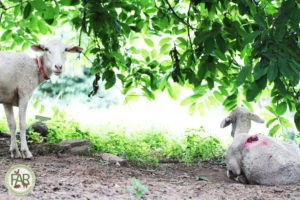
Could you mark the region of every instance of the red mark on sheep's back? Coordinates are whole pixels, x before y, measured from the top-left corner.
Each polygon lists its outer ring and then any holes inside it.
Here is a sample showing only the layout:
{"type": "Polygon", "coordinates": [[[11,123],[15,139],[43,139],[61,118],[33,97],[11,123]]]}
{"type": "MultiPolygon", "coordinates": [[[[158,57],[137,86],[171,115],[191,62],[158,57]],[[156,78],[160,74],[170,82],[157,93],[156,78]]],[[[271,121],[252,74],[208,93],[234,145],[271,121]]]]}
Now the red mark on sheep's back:
{"type": "Polygon", "coordinates": [[[268,144],[268,143],[265,139],[262,143],[262,145],[263,145],[267,146],[268,144]]]}
{"type": "Polygon", "coordinates": [[[243,147],[245,147],[251,144],[252,143],[254,143],[258,141],[259,140],[257,135],[253,135],[255,136],[251,136],[246,139],[243,144],[243,147]]]}

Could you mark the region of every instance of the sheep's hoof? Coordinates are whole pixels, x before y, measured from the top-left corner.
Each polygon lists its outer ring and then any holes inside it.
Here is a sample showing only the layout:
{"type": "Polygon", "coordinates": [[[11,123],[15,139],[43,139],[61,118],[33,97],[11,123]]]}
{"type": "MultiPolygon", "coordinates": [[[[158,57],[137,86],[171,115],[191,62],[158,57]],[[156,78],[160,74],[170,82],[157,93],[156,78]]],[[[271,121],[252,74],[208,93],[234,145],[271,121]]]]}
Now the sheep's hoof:
{"type": "Polygon", "coordinates": [[[13,159],[17,158],[21,158],[21,156],[20,152],[18,148],[13,148],[15,149],[10,149],[11,154],[11,158],[13,159]]]}
{"type": "Polygon", "coordinates": [[[32,160],[33,158],[33,157],[30,151],[28,150],[21,150],[22,158],[25,159],[32,160]]]}

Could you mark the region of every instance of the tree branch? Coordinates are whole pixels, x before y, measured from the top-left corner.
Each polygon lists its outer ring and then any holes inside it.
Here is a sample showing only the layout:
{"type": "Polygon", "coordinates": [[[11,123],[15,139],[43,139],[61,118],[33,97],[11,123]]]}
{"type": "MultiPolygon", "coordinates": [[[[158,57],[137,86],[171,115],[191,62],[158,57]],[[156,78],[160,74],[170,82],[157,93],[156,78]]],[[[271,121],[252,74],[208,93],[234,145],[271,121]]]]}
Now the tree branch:
{"type": "Polygon", "coordinates": [[[83,28],[86,33],[86,10],[85,6],[86,4],[86,0],[83,0],[83,4],[84,6],[83,11],[83,15],[81,27],[80,31],[79,40],[79,47],[81,44],[81,40],[83,28]]]}
{"type": "Polygon", "coordinates": [[[6,10],[6,8],[4,4],[3,5],[2,1],[0,1],[0,8],[4,8],[2,9],[6,10]]]}
{"type": "Polygon", "coordinates": [[[93,82],[93,90],[89,93],[88,97],[90,97],[96,95],[98,91],[99,87],[98,81],[100,80],[100,73],[96,73],[98,74],[95,74],[95,78],[93,82]]]}
{"type": "MultiPolygon", "coordinates": [[[[189,28],[190,30],[189,26],[187,26],[188,36],[188,37],[190,44],[192,52],[193,61],[195,62],[194,50],[193,47],[190,34],[190,32],[189,28]]],[[[190,11],[192,2],[191,0],[190,2],[187,15],[188,15],[187,22],[187,24],[189,24],[190,11]]]]}
{"type": "Polygon", "coordinates": [[[177,13],[176,13],[171,5],[168,0],[165,0],[165,1],[168,5],[175,17],[179,19],[179,21],[180,21],[185,24],[185,25],[193,30],[195,30],[195,28],[194,28],[182,18],[177,15],[177,13]]]}
{"type": "Polygon", "coordinates": [[[0,20],[0,24],[2,20],[2,18],[4,13],[2,12],[1,11],[0,20]]]}
{"type": "Polygon", "coordinates": [[[6,11],[12,8],[22,5],[22,4],[30,2],[29,0],[25,1],[23,1],[15,5],[5,8],[4,4],[0,1],[0,6],[1,4],[0,8],[1,8],[6,11]]]}

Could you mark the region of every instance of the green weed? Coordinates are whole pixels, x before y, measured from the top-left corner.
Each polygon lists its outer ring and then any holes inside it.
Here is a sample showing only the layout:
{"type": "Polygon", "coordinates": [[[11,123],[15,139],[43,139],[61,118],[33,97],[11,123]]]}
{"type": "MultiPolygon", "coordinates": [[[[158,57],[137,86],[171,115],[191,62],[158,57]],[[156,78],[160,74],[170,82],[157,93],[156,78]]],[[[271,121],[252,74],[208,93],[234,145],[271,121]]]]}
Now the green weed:
{"type": "Polygon", "coordinates": [[[144,192],[145,193],[149,192],[148,188],[147,187],[147,186],[141,184],[139,180],[134,177],[132,179],[132,186],[130,186],[126,189],[130,192],[134,192],[137,198],[140,198],[144,192]]]}

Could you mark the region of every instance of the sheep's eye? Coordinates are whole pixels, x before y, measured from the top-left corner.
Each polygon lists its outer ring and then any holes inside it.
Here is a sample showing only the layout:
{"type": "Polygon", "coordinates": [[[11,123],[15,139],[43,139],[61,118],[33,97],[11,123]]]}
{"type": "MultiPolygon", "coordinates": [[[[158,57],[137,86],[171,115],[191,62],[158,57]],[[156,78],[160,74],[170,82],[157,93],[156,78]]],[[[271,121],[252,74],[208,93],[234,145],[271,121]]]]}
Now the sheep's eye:
{"type": "Polygon", "coordinates": [[[49,49],[47,48],[45,48],[44,51],[49,51],[49,49]]]}
{"type": "Polygon", "coordinates": [[[68,48],[65,48],[65,52],[69,51],[68,50],[68,48]]]}

